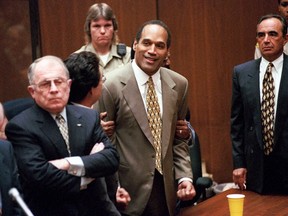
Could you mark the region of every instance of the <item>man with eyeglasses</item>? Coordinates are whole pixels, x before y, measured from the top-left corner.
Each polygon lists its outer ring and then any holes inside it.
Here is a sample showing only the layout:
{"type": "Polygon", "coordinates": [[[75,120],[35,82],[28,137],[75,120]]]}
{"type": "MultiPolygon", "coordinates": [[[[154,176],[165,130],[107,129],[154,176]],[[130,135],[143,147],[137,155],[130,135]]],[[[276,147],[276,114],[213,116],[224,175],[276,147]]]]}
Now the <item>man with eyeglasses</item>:
{"type": "Polygon", "coordinates": [[[85,215],[120,215],[113,204],[109,199],[104,181],[102,177],[113,174],[117,170],[119,163],[119,158],[116,150],[111,144],[101,127],[99,113],[94,110],[72,105],[67,105],[71,83],[68,71],[61,59],[53,56],[46,56],[36,60],[29,68],[28,73],[29,85],[28,90],[36,104],[10,120],[6,127],[6,135],[13,145],[18,166],[25,199],[34,214],[51,216],[62,215],[68,216],[85,215]]]}
{"type": "MultiPolygon", "coordinates": [[[[286,19],[286,22],[288,22],[288,0],[278,0],[278,9],[279,13],[282,17],[286,19]]],[[[262,57],[262,55],[259,48],[259,44],[257,42],[255,48],[254,58],[257,59],[261,57],[262,57]]],[[[288,54],[288,44],[286,43],[283,48],[284,48],[283,51],[286,54],[288,54]]]]}

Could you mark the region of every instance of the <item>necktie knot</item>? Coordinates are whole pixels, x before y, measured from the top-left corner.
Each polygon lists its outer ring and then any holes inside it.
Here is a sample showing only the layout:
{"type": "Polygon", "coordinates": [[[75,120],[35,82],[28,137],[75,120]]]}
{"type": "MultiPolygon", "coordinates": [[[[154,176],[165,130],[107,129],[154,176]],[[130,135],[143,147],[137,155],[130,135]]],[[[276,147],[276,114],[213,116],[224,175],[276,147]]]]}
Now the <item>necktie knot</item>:
{"type": "Polygon", "coordinates": [[[268,73],[272,73],[273,63],[270,62],[267,67],[266,72],[268,73]]]}
{"type": "Polygon", "coordinates": [[[61,114],[59,114],[56,116],[56,120],[60,122],[59,123],[63,124],[64,122],[65,124],[65,120],[61,114]]]}

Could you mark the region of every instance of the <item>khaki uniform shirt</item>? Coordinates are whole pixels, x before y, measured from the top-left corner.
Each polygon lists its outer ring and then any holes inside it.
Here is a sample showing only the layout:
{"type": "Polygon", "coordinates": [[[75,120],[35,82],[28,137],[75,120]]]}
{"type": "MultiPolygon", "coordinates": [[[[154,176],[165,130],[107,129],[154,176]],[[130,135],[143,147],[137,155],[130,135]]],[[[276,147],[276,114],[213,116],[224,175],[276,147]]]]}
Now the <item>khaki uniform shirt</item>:
{"type": "Polygon", "coordinates": [[[100,67],[104,74],[111,71],[115,69],[123,66],[131,61],[131,49],[130,47],[126,47],[126,55],[122,57],[117,53],[117,45],[113,44],[110,51],[107,62],[108,63],[104,64],[95,50],[92,44],[90,43],[88,44],[83,46],[78,50],[74,52],[77,53],[78,53],[82,51],[89,51],[95,53],[99,59],[100,62],[99,63],[100,67]]]}

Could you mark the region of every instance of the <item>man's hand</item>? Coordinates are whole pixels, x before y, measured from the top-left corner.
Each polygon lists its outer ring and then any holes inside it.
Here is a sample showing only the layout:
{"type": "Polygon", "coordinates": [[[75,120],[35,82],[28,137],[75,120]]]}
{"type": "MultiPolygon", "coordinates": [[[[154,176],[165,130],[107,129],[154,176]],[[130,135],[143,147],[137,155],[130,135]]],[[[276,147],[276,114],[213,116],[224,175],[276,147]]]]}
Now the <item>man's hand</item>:
{"type": "Polygon", "coordinates": [[[50,163],[56,167],[57,168],[63,170],[68,170],[70,166],[69,162],[65,159],[59,159],[55,160],[52,160],[48,162],[50,163]]]}
{"type": "Polygon", "coordinates": [[[113,134],[115,130],[115,125],[114,121],[104,121],[104,119],[107,115],[107,112],[102,112],[101,114],[100,112],[101,125],[103,129],[103,130],[109,138],[110,137],[113,135],[113,134]]]}
{"type": "Polygon", "coordinates": [[[241,190],[245,190],[246,188],[246,177],[247,169],[245,168],[237,168],[239,169],[234,169],[233,172],[233,179],[234,183],[238,185],[241,190]]]}
{"type": "Polygon", "coordinates": [[[116,203],[118,209],[123,210],[126,208],[131,200],[129,193],[123,188],[119,187],[118,188],[116,194],[116,201],[117,205],[116,203]]]}
{"type": "Polygon", "coordinates": [[[177,138],[186,139],[188,139],[190,135],[190,130],[187,124],[187,121],[185,120],[178,120],[176,124],[176,134],[177,138]]]}
{"type": "Polygon", "coordinates": [[[191,200],[196,194],[196,192],[192,183],[192,182],[186,180],[182,182],[178,185],[177,197],[181,200],[184,201],[191,200]]]}

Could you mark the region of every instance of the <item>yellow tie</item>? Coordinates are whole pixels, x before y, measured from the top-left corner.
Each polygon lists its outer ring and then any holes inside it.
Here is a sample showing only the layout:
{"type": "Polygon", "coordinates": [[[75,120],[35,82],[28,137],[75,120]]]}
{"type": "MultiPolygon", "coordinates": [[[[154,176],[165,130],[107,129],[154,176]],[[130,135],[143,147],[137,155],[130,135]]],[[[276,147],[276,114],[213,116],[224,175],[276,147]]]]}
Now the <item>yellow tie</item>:
{"type": "Polygon", "coordinates": [[[272,70],[273,64],[271,63],[270,62],[265,73],[263,81],[262,95],[261,112],[262,126],[262,130],[264,146],[264,153],[265,155],[269,155],[273,150],[274,140],[274,114],[275,96],[274,91],[275,87],[274,86],[274,82],[272,74],[272,70]]]}
{"type": "Polygon", "coordinates": [[[148,84],[147,95],[146,97],[147,113],[149,125],[153,136],[153,144],[155,151],[156,155],[155,166],[156,164],[156,168],[162,175],[162,171],[161,152],[161,140],[162,122],[160,114],[160,108],[155,90],[154,85],[152,78],[153,77],[149,77],[148,84]]]}

